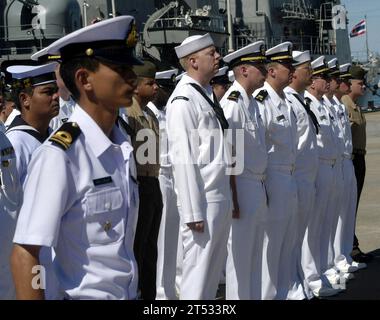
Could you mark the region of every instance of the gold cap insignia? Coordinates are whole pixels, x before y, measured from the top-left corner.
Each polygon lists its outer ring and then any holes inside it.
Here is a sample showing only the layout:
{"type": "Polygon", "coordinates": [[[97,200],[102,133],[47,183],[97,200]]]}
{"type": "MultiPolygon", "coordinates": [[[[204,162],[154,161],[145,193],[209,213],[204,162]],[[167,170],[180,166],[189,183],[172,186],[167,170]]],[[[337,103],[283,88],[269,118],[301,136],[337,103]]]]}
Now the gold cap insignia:
{"type": "Polygon", "coordinates": [[[88,56],[92,56],[94,52],[92,48],[88,48],[85,52],[86,55],[88,56]]]}
{"type": "Polygon", "coordinates": [[[31,87],[32,86],[31,81],[31,79],[29,78],[27,78],[23,80],[23,84],[25,88],[31,87]]]}
{"type": "Polygon", "coordinates": [[[126,42],[127,47],[135,47],[137,43],[138,39],[137,29],[135,23],[133,23],[127,37],[126,42]]]}
{"type": "Polygon", "coordinates": [[[261,45],[260,50],[261,53],[264,57],[265,55],[265,46],[263,45],[261,45]]]}

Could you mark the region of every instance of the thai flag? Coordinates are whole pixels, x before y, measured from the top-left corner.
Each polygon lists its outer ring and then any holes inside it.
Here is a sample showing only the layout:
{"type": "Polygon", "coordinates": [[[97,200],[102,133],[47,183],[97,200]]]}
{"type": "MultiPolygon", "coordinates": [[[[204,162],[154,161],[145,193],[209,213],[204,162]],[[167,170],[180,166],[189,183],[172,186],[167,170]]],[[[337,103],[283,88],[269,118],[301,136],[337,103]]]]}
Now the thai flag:
{"type": "Polygon", "coordinates": [[[350,33],[350,37],[354,37],[365,34],[366,30],[366,20],[362,19],[359,23],[355,25],[350,33]]]}

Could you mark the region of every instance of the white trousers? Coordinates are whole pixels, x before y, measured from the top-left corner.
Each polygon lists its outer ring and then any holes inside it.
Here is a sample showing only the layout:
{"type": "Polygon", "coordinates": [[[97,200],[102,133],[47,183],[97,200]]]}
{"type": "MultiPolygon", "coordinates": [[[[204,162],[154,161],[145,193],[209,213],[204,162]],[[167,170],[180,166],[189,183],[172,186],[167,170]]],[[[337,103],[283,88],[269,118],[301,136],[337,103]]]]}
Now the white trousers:
{"type": "Polygon", "coordinates": [[[315,203],[313,212],[310,216],[309,221],[304,240],[303,246],[307,246],[310,254],[302,256],[302,263],[305,275],[305,281],[309,290],[316,290],[324,286],[329,286],[329,282],[321,270],[321,237],[326,234],[324,223],[326,219],[328,205],[332,202],[334,198],[335,180],[334,169],[332,165],[324,162],[320,162],[316,182],[316,188],[315,203]]]}
{"type": "Polygon", "coordinates": [[[263,229],[262,223],[267,213],[267,199],[265,186],[263,180],[236,176],[236,182],[238,199],[240,211],[240,219],[232,219],[232,223],[227,247],[228,251],[226,270],[226,300],[241,300],[262,299],[261,285],[262,265],[263,229]]]}
{"type": "Polygon", "coordinates": [[[355,221],[357,192],[356,183],[356,179],[353,164],[351,159],[343,159],[343,166],[344,190],[343,194],[342,203],[339,213],[339,217],[334,239],[335,265],[342,263],[352,263],[352,259],[350,255],[352,248],[354,233],[355,221]]]}
{"type": "Polygon", "coordinates": [[[159,179],[160,187],[162,195],[163,205],[162,215],[159,233],[157,242],[158,252],[156,282],[156,300],[173,300],[177,299],[175,284],[177,259],[177,253],[179,229],[179,214],[177,204],[177,199],[173,185],[173,177],[169,174],[160,174],[159,179]]]}
{"type": "Polygon", "coordinates": [[[15,211],[11,213],[7,210],[5,208],[1,208],[0,215],[0,281],[0,300],[13,300],[16,298],[15,289],[12,276],[10,264],[10,258],[13,246],[13,238],[16,224],[17,220],[17,215],[15,211]]]}
{"type": "Polygon", "coordinates": [[[262,299],[279,299],[283,300],[287,298],[291,283],[291,278],[296,266],[293,262],[293,250],[296,242],[297,226],[293,224],[296,218],[297,212],[297,188],[295,179],[289,170],[279,170],[268,167],[267,172],[266,186],[268,197],[268,214],[263,224],[264,232],[263,250],[262,289],[262,299]]]}
{"type": "MultiPolygon", "coordinates": [[[[198,232],[190,230],[186,224],[181,224],[181,230],[183,242],[183,255],[182,278],[180,289],[180,300],[210,300],[215,299],[221,273],[225,264],[225,259],[227,252],[227,242],[231,225],[232,214],[231,213],[231,203],[229,199],[225,201],[207,203],[207,210],[204,216],[204,232],[198,232]]],[[[179,208],[180,213],[182,208],[179,208]]]]}
{"type": "Polygon", "coordinates": [[[314,213],[315,200],[316,194],[316,189],[315,185],[318,168],[312,168],[309,170],[295,171],[295,176],[297,184],[298,204],[298,226],[297,243],[295,247],[295,257],[294,259],[297,264],[297,272],[294,277],[292,289],[289,294],[290,297],[299,295],[300,290],[303,290],[308,298],[312,298],[313,294],[308,282],[313,275],[318,274],[315,262],[309,246],[308,232],[310,227],[311,217],[314,213]]]}
{"type": "Polygon", "coordinates": [[[329,270],[328,273],[337,273],[334,267],[334,239],[338,222],[339,214],[339,210],[341,209],[344,189],[342,162],[342,160],[338,160],[333,169],[334,176],[335,180],[333,194],[328,204],[327,211],[323,225],[322,233],[321,238],[321,269],[323,273],[329,270]]]}

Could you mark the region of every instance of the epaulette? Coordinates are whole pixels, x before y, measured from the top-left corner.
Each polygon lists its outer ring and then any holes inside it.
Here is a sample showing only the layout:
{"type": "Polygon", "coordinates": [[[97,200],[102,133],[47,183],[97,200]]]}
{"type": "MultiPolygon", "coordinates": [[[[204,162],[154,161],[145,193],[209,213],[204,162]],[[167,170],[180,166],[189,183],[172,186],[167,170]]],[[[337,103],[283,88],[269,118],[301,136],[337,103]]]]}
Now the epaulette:
{"type": "Polygon", "coordinates": [[[264,89],[260,91],[255,97],[256,100],[260,102],[263,102],[268,95],[268,94],[267,90],[264,89]]]}
{"type": "Polygon", "coordinates": [[[173,98],[171,102],[172,103],[176,100],[181,99],[186,101],[190,101],[188,100],[190,99],[184,96],[177,96],[173,98]]]}
{"type": "Polygon", "coordinates": [[[66,122],[61,126],[49,140],[50,141],[55,145],[65,151],[66,151],[79,136],[81,134],[81,130],[76,122],[66,122]]]}
{"type": "Polygon", "coordinates": [[[240,96],[240,92],[238,91],[232,91],[228,97],[226,98],[229,100],[237,102],[240,96]]]}

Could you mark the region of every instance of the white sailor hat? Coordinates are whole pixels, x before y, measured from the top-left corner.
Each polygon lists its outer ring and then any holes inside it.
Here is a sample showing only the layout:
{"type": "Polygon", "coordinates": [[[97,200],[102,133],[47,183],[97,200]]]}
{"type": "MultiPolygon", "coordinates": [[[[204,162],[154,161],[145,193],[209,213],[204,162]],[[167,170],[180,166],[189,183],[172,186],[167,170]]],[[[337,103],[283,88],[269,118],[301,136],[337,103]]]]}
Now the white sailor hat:
{"type": "Polygon", "coordinates": [[[61,38],[32,56],[32,59],[41,61],[52,60],[60,60],[63,62],[80,57],[93,57],[109,63],[131,65],[142,64],[134,55],[134,48],[137,42],[137,32],[133,17],[124,15],[99,22],[85,27],[75,31],[61,38]]]}
{"type": "Polygon", "coordinates": [[[51,83],[56,82],[55,71],[57,65],[56,61],[48,64],[36,66],[24,65],[17,65],[9,66],[6,70],[11,74],[14,81],[13,86],[17,86],[26,88],[27,87],[31,87],[51,83]]]}
{"type": "Polygon", "coordinates": [[[271,62],[277,62],[281,63],[285,62],[286,63],[292,63],[294,62],[292,54],[292,46],[293,46],[291,42],[284,42],[280,44],[267,50],[265,54],[266,54],[267,59],[271,62]]]}
{"type": "Polygon", "coordinates": [[[295,61],[293,64],[294,67],[298,66],[307,62],[311,62],[311,60],[310,51],[308,50],[304,51],[293,51],[292,54],[293,60],[295,61]]]}
{"type": "Polygon", "coordinates": [[[223,59],[229,66],[231,68],[232,68],[240,64],[251,63],[266,63],[265,49],[265,45],[264,41],[257,41],[242,48],[225,56],[223,59]]]}
{"type": "Polygon", "coordinates": [[[339,66],[339,70],[340,74],[339,73],[339,78],[344,79],[351,79],[352,77],[351,72],[350,74],[351,63],[347,63],[339,66]]]}
{"type": "Polygon", "coordinates": [[[217,74],[211,79],[210,84],[223,84],[230,83],[230,81],[228,77],[228,71],[229,67],[226,66],[219,69],[217,74]]]}
{"type": "Polygon", "coordinates": [[[156,72],[155,77],[156,82],[160,85],[174,85],[176,81],[176,76],[178,73],[178,69],[172,69],[168,70],[159,72],[156,72]]]}
{"type": "Polygon", "coordinates": [[[327,65],[326,61],[325,56],[321,56],[311,62],[311,66],[313,70],[313,76],[320,75],[328,75],[329,71],[328,65],[327,65]]]}
{"type": "Polygon", "coordinates": [[[329,74],[330,76],[334,76],[336,77],[340,75],[338,59],[336,58],[331,59],[333,60],[328,61],[329,74]]]}
{"type": "Polygon", "coordinates": [[[230,82],[234,82],[235,81],[235,77],[233,71],[231,70],[229,71],[228,72],[228,77],[230,82]]]}
{"type": "Polygon", "coordinates": [[[214,43],[209,33],[202,35],[196,35],[188,37],[178,46],[175,47],[175,51],[178,58],[180,59],[189,55],[196,52],[206,48],[210,46],[214,46],[214,43]]]}
{"type": "Polygon", "coordinates": [[[187,72],[183,72],[177,76],[176,77],[176,82],[179,82],[182,78],[183,76],[187,74],[187,72]]]}

